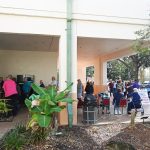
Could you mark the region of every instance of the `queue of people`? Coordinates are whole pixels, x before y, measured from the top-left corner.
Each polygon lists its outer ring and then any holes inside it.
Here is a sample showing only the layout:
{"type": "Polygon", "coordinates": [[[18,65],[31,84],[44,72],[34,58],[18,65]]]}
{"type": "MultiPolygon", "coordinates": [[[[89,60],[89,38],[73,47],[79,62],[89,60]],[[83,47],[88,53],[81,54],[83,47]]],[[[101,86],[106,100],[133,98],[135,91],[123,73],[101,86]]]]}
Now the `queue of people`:
{"type": "MultiPolygon", "coordinates": [[[[12,114],[15,116],[18,112],[19,108],[22,106],[24,106],[24,103],[25,99],[30,97],[34,92],[31,86],[32,82],[30,78],[25,77],[23,80],[23,83],[17,83],[16,78],[15,79],[12,75],[8,75],[4,81],[2,76],[1,78],[0,76],[0,99],[6,99],[7,101],[7,102],[12,110],[12,114]]],[[[54,76],[52,76],[51,81],[49,86],[54,86],[52,85],[58,86],[58,82],[56,80],[54,76]]],[[[44,83],[43,80],[40,80],[39,82],[39,86],[43,88],[47,88],[46,87],[44,83]]]]}
{"type": "Polygon", "coordinates": [[[131,94],[129,93],[132,93],[134,88],[140,89],[138,88],[140,88],[140,84],[139,84],[138,80],[131,81],[133,80],[126,81],[122,81],[120,77],[118,80],[112,81],[112,79],[109,80],[108,87],[108,91],[110,92],[110,96],[113,96],[119,89],[123,94],[124,92],[124,96],[127,97],[129,97],[127,96],[131,94]]]}
{"type": "MultiPolygon", "coordinates": [[[[138,95],[138,90],[140,87],[140,86],[137,80],[125,82],[122,82],[121,78],[120,78],[114,82],[111,79],[108,85],[109,87],[110,96],[111,96],[113,100],[112,104],[113,102],[114,107],[118,109],[120,106],[120,100],[123,99],[127,99],[127,113],[130,114],[132,109],[142,108],[141,107],[141,98],[139,94],[138,95]]],[[[94,95],[94,91],[93,82],[88,81],[86,84],[86,87],[84,88],[82,83],[80,79],[78,79],[77,82],[77,90],[78,108],[79,108],[83,105],[84,99],[88,94],[94,95]]]]}
{"type": "Polygon", "coordinates": [[[110,97],[112,92],[113,94],[113,103],[114,107],[118,109],[121,99],[123,99],[123,98],[128,100],[127,109],[127,113],[130,114],[132,109],[136,109],[141,108],[141,98],[139,94],[138,95],[138,90],[140,87],[139,82],[138,84],[138,80],[131,81],[131,80],[127,82],[122,82],[122,81],[119,77],[118,81],[114,82],[111,79],[108,85],[110,93],[110,97]]]}
{"type": "MultiPolygon", "coordinates": [[[[15,78],[12,77],[12,75],[8,75],[5,81],[4,82],[3,78],[0,78],[0,91],[4,91],[4,97],[11,100],[11,101],[8,102],[13,106],[13,115],[16,115],[18,111],[19,106],[17,106],[21,103],[24,103],[24,100],[30,96],[33,92],[31,85],[32,81],[30,79],[26,78],[24,78],[24,82],[21,88],[21,90],[17,83],[15,79],[15,78]]],[[[136,79],[134,82],[129,81],[125,83],[123,83],[120,77],[117,81],[112,81],[111,79],[108,85],[110,93],[110,97],[111,95],[113,98],[113,104],[115,107],[119,107],[119,103],[122,97],[123,98],[124,97],[130,99],[128,98],[132,98],[132,99],[128,104],[128,109],[127,107],[128,113],[130,113],[132,108],[139,108],[141,105],[141,99],[137,91],[138,88],[141,88],[136,79]]],[[[79,78],[77,81],[77,91],[78,107],[81,107],[83,104],[84,98],[88,95],[94,95],[94,82],[90,81],[87,81],[85,88],[84,88],[83,84],[79,78]]],[[[58,82],[57,82],[55,77],[53,75],[52,77],[49,86],[54,86],[58,87],[58,82]]],[[[44,83],[43,80],[40,80],[39,82],[39,86],[43,88],[47,88],[46,87],[44,83]]]]}

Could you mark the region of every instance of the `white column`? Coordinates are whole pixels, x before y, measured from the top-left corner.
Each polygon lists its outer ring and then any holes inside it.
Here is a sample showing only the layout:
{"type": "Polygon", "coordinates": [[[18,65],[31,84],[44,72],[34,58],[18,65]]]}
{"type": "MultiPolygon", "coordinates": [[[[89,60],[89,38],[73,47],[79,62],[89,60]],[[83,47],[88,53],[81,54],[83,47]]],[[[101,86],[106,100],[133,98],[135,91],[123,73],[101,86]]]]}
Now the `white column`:
{"type": "Polygon", "coordinates": [[[107,83],[107,62],[103,62],[103,85],[106,85],[107,83]]]}
{"type": "MultiPolygon", "coordinates": [[[[76,22],[73,21],[72,24],[72,49],[71,58],[72,62],[71,73],[71,78],[73,83],[72,92],[72,98],[75,100],[77,100],[77,37],[76,26],[76,22]]],[[[77,124],[77,101],[72,103],[74,104],[72,105],[73,109],[73,124],[77,124]]]]}
{"type": "Polygon", "coordinates": [[[76,24],[73,20],[72,27],[72,54],[71,58],[72,62],[71,74],[73,85],[72,89],[72,93],[77,93],[77,39],[76,28],[76,24]]]}
{"type": "Polygon", "coordinates": [[[60,36],[59,43],[59,90],[61,91],[65,89],[66,87],[66,82],[64,81],[67,81],[67,60],[66,62],[67,58],[67,54],[66,39],[66,32],[65,32],[60,36]]]}

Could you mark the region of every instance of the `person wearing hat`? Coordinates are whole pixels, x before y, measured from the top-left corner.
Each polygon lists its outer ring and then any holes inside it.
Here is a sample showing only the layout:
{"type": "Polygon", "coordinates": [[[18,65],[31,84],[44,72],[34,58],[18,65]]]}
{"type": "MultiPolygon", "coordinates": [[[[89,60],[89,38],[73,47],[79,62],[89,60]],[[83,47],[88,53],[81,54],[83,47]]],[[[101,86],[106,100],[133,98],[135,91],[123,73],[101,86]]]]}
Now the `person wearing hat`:
{"type": "Polygon", "coordinates": [[[141,98],[139,94],[138,95],[138,90],[139,89],[135,88],[134,87],[133,92],[130,96],[132,100],[130,100],[132,101],[128,103],[128,109],[127,107],[128,114],[131,114],[131,109],[137,108],[135,109],[140,108],[141,108],[141,98]]]}

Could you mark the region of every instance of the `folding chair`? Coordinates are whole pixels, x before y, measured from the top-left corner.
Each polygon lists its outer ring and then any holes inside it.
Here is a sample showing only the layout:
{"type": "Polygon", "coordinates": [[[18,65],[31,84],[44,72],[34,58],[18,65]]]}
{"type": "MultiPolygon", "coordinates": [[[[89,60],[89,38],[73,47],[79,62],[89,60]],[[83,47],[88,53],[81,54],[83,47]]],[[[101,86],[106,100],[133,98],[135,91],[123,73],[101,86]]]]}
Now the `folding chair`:
{"type": "Polygon", "coordinates": [[[120,100],[120,104],[118,105],[121,107],[121,111],[123,115],[123,108],[126,107],[127,107],[127,99],[124,98],[120,100]]]}
{"type": "Polygon", "coordinates": [[[103,112],[106,107],[106,114],[110,107],[110,99],[108,98],[103,98],[102,101],[102,111],[103,109],[102,113],[105,113],[103,112]]]}

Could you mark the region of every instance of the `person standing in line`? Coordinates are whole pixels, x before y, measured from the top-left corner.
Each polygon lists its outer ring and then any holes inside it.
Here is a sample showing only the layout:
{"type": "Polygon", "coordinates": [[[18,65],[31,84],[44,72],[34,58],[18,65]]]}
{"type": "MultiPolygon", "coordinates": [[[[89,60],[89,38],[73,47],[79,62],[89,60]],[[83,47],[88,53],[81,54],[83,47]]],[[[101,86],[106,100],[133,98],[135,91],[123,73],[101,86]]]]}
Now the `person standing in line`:
{"type": "Polygon", "coordinates": [[[112,79],[110,79],[110,81],[108,85],[109,86],[110,96],[113,94],[113,89],[114,85],[112,79]]]}
{"type": "Polygon", "coordinates": [[[139,89],[135,88],[133,89],[133,93],[131,93],[130,98],[132,99],[128,104],[127,110],[128,114],[131,114],[131,110],[135,108],[135,109],[140,108],[141,108],[141,98],[139,94],[138,95],[138,90],[139,89]]]}
{"type": "Polygon", "coordinates": [[[42,80],[40,80],[40,87],[46,88],[45,87],[45,86],[42,80]]]}
{"type": "Polygon", "coordinates": [[[55,85],[53,86],[57,86],[57,82],[55,77],[53,75],[52,77],[51,81],[52,80],[50,84],[51,86],[55,85]]]}
{"type": "MultiPolygon", "coordinates": [[[[114,94],[113,103],[114,107],[114,111],[117,110],[118,115],[119,113],[119,109],[120,105],[119,107],[121,98],[125,97],[124,96],[119,88],[118,91],[114,94]]],[[[116,113],[115,112],[115,114],[116,114],[116,113]]]]}
{"type": "Polygon", "coordinates": [[[116,87],[117,89],[117,81],[114,81],[113,84],[113,95],[117,92],[116,87]]]}
{"type": "Polygon", "coordinates": [[[0,91],[2,89],[4,82],[3,77],[0,77],[0,91]]]}
{"type": "Polygon", "coordinates": [[[23,89],[22,87],[23,91],[24,99],[29,97],[31,89],[31,81],[28,81],[28,78],[26,76],[24,79],[23,89]]]}
{"type": "Polygon", "coordinates": [[[83,104],[82,98],[83,94],[83,85],[80,79],[78,79],[77,82],[77,94],[78,104],[78,108],[80,108],[83,104]]]}
{"type": "Polygon", "coordinates": [[[3,98],[4,96],[3,86],[4,82],[3,77],[0,77],[0,98],[3,98]]]}
{"type": "Polygon", "coordinates": [[[117,86],[117,91],[120,89],[122,93],[124,89],[124,87],[123,83],[120,77],[118,81],[117,80],[117,84],[116,88],[117,86]]]}
{"type": "Polygon", "coordinates": [[[5,95],[6,98],[11,100],[8,100],[8,104],[12,107],[12,112],[14,116],[17,114],[18,110],[18,96],[17,87],[16,83],[12,80],[12,75],[8,75],[8,76],[4,82],[3,87],[5,95]]]}
{"type": "Polygon", "coordinates": [[[140,87],[140,86],[137,79],[135,79],[133,85],[132,83],[133,90],[135,88],[139,89],[140,87]]]}
{"type": "Polygon", "coordinates": [[[86,85],[85,90],[86,94],[93,94],[94,93],[94,89],[92,81],[88,81],[86,85]]]}

